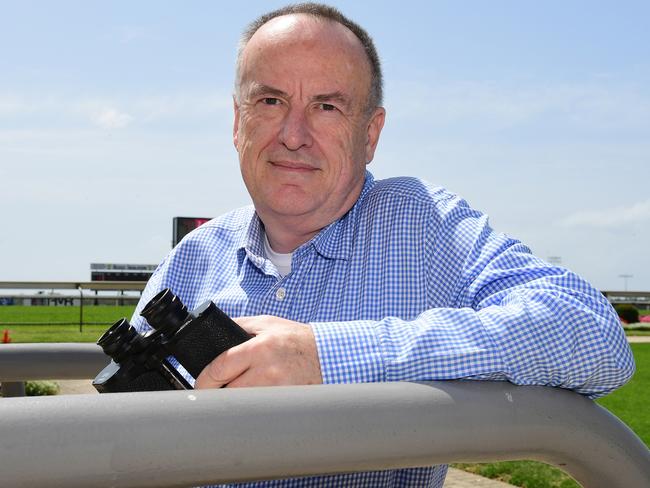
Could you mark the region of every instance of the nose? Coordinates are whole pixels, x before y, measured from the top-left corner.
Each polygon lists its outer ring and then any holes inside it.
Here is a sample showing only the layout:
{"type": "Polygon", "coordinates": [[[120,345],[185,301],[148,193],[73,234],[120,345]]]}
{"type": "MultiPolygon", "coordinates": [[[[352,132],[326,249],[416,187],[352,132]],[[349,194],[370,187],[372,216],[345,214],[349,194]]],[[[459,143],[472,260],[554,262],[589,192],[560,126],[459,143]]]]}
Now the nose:
{"type": "Polygon", "coordinates": [[[312,143],[312,137],[307,118],[302,110],[293,106],[287,113],[284,119],[279,135],[280,142],[288,149],[294,151],[304,147],[309,147],[312,143]]]}

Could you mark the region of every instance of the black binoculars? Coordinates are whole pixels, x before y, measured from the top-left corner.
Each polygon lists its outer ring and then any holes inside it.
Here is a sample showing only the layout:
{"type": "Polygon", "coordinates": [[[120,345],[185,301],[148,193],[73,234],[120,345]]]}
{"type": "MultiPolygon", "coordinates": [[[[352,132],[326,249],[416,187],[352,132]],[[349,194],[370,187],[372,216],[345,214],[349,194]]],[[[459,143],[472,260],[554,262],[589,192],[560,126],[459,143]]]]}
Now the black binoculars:
{"type": "Polygon", "coordinates": [[[249,335],[214,304],[208,301],[190,313],[177,296],[168,289],[164,289],[148,302],[140,314],[153,329],[141,334],[124,318],[112,325],[96,342],[113,361],[100,372],[92,383],[100,393],[171,390],[176,389],[192,389],[192,386],[170,361],[172,355],[194,379],[215,358],[224,351],[249,339],[249,335]]]}

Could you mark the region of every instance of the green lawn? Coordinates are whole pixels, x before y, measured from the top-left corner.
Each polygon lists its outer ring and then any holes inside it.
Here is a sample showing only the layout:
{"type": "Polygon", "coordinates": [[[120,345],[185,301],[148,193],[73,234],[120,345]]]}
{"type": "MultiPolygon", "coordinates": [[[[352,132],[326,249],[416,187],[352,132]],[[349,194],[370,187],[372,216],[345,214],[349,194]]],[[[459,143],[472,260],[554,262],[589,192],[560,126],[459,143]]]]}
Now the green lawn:
{"type": "Polygon", "coordinates": [[[507,461],[481,464],[455,464],[451,466],[489,478],[499,480],[516,486],[528,488],[580,488],[579,484],[563,472],[557,469],[543,463],[532,461],[507,461]]]}
{"type": "Polygon", "coordinates": [[[650,335],[650,330],[626,330],[625,332],[626,336],[646,336],[650,335]]]}
{"type": "MultiPolygon", "coordinates": [[[[0,328],[4,323],[21,322],[66,322],[78,325],[80,313],[79,306],[2,306],[0,309],[0,328]]],[[[132,306],[84,306],[83,311],[83,318],[84,322],[100,322],[108,324],[112,323],[122,316],[126,316],[130,317],[136,307],[132,306]]]]}
{"type": "Polygon", "coordinates": [[[95,342],[107,327],[122,317],[130,318],[134,310],[135,306],[85,306],[83,312],[83,332],[79,332],[79,307],[65,306],[58,307],[40,306],[1,306],[0,311],[0,338],[4,330],[9,330],[12,343],[47,342],[95,342]],[[48,323],[46,322],[66,323],[71,325],[16,325],[16,323],[48,323]],[[89,324],[102,324],[100,325],[87,325],[89,324]]]}
{"type": "Polygon", "coordinates": [[[599,404],[608,409],[622,420],[650,447],[650,343],[636,343],[631,345],[636,362],[636,372],[633,378],[627,385],[607,396],[598,400],[599,404]]]}

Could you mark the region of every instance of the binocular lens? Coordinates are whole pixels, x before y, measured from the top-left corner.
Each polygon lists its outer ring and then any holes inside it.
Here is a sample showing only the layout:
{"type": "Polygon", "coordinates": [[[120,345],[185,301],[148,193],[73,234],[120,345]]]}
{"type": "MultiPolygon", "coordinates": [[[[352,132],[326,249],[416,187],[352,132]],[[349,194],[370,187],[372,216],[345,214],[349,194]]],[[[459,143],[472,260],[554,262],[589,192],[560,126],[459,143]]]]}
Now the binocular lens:
{"type": "Polygon", "coordinates": [[[158,330],[165,335],[171,336],[185,321],[189,315],[186,307],[177,296],[172,293],[170,289],[164,289],[155,296],[145,307],[140,313],[154,329],[158,330]]]}
{"type": "Polygon", "coordinates": [[[131,326],[127,320],[123,318],[114,324],[98,339],[97,343],[103,350],[106,354],[119,363],[120,352],[124,350],[125,345],[138,335],[137,331],[131,326]]]}

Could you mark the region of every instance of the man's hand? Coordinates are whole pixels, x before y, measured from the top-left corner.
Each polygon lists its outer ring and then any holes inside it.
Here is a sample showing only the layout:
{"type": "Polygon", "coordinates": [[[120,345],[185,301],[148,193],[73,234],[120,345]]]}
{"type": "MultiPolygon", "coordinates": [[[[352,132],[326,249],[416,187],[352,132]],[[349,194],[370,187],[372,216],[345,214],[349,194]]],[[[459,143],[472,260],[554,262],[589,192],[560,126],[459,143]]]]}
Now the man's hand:
{"type": "Polygon", "coordinates": [[[196,380],[195,388],[218,388],[224,386],[230,387],[321,384],[322,378],[315,340],[311,327],[305,324],[273,316],[253,316],[233,319],[254,338],[224,352],[207,365],[196,380]]]}

